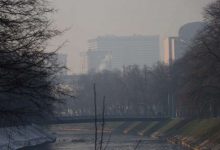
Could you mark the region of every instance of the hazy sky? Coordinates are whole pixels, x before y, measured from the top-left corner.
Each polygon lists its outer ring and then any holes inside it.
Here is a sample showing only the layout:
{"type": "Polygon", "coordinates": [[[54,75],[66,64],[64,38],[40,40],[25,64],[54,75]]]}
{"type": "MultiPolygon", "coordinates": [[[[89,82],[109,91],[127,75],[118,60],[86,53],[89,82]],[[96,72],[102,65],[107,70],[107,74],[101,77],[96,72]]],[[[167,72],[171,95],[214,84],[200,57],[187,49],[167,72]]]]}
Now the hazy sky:
{"type": "Polygon", "coordinates": [[[132,35],[136,34],[147,35],[153,35],[157,34],[163,36],[175,36],[182,25],[188,22],[197,21],[201,21],[203,9],[207,4],[215,0],[50,0],[52,4],[58,11],[54,17],[57,27],[62,29],[72,27],[65,34],[54,42],[54,45],[58,45],[67,39],[69,41],[66,46],[62,48],[61,52],[68,54],[68,66],[74,73],[78,73],[80,70],[80,59],[79,52],[87,50],[87,40],[98,36],[107,35],[132,35]]]}

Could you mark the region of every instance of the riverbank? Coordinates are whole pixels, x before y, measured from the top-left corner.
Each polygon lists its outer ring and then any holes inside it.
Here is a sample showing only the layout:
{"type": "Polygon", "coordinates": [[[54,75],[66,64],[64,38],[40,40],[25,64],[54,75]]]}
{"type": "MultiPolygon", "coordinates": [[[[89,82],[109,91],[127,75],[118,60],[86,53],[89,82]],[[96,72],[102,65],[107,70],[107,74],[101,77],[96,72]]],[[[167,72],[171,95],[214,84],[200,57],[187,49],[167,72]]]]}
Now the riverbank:
{"type": "Polygon", "coordinates": [[[7,149],[14,150],[21,149],[25,147],[29,147],[39,145],[46,143],[53,142],[55,141],[55,137],[42,130],[43,129],[36,125],[28,125],[24,126],[10,127],[0,128],[0,149],[2,150],[7,149]]]}
{"type": "MultiPolygon", "coordinates": [[[[162,139],[153,139],[147,136],[134,135],[128,131],[130,133],[123,133],[121,129],[126,128],[129,123],[133,127],[129,127],[130,130],[137,125],[141,124],[143,122],[106,122],[105,127],[103,138],[103,145],[102,143],[103,148],[108,147],[107,149],[134,150],[134,149],[143,150],[149,149],[152,150],[184,150],[181,146],[169,143],[162,139]]],[[[94,149],[94,140],[95,142],[94,133],[94,123],[81,123],[79,124],[65,124],[51,125],[46,128],[57,137],[56,142],[50,144],[33,147],[24,150],[57,150],[57,149],[61,150],[74,149],[89,150],[94,149]]],[[[98,144],[100,147],[101,128],[101,124],[98,124],[98,144]]]]}
{"type": "MultiPolygon", "coordinates": [[[[137,139],[143,139],[147,138],[147,141],[152,140],[158,141],[159,138],[163,141],[169,141],[166,143],[173,143],[170,145],[184,147],[188,150],[220,150],[220,119],[194,119],[190,120],[182,119],[169,119],[171,120],[161,121],[137,122],[112,122],[106,123],[104,133],[105,141],[113,134],[112,140],[118,137],[116,136],[133,137],[137,137],[137,139]]],[[[54,144],[52,144],[52,149],[57,147],[62,148],[68,147],[83,146],[79,145],[89,141],[90,144],[93,145],[94,123],[85,123],[81,124],[74,124],[52,125],[46,129],[57,136],[57,142],[54,144]]],[[[101,130],[100,129],[101,125],[99,123],[99,127],[98,134],[100,135],[101,130]]]]}
{"type": "Polygon", "coordinates": [[[212,118],[214,119],[197,119],[191,120],[179,119],[175,119],[159,122],[138,122],[132,123],[127,122],[118,127],[117,131],[121,130],[124,134],[137,134],[141,136],[149,136],[153,138],[163,138],[167,139],[168,142],[175,144],[179,144],[192,150],[220,150],[220,119],[216,119],[212,118]]]}

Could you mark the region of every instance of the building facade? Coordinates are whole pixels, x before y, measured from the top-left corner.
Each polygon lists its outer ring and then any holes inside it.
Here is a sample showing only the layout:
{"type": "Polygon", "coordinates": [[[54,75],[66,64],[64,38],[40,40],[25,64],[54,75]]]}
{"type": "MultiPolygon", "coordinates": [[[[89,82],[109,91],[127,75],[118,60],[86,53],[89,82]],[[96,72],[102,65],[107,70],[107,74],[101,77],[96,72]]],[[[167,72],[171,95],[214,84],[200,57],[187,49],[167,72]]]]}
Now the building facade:
{"type": "Polygon", "coordinates": [[[172,65],[173,62],[178,59],[184,56],[184,55],[190,48],[190,47],[199,31],[201,31],[205,26],[206,25],[202,22],[191,22],[193,23],[188,23],[184,25],[180,28],[179,33],[177,37],[169,37],[165,38],[163,42],[164,56],[164,63],[168,65],[172,65]]]}
{"type": "Polygon", "coordinates": [[[134,65],[145,66],[143,65],[151,66],[158,61],[159,61],[160,57],[159,36],[107,36],[103,37],[99,37],[95,39],[89,40],[89,49],[87,53],[88,71],[92,71],[90,70],[96,71],[117,69],[121,69],[124,67],[122,66],[134,65]]]}
{"type": "Polygon", "coordinates": [[[176,37],[169,37],[165,39],[163,45],[164,43],[164,60],[165,64],[172,64],[175,59],[175,52],[177,48],[177,44],[178,38],[176,37]]]}

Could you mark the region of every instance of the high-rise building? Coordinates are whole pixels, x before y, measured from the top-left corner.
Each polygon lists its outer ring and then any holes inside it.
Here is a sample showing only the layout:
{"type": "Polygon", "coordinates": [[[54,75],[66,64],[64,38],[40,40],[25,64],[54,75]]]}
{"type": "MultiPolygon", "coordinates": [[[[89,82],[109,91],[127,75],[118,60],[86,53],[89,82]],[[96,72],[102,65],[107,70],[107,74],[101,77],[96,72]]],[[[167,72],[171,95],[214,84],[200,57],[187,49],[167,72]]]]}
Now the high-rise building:
{"type": "Polygon", "coordinates": [[[142,66],[146,65],[151,66],[158,61],[159,61],[160,57],[159,38],[159,36],[106,36],[104,37],[99,37],[95,39],[89,40],[89,49],[87,53],[88,66],[88,70],[100,71],[105,69],[109,70],[116,69],[122,69],[123,66],[133,65],[135,64],[141,66],[142,66]]]}
{"type": "Polygon", "coordinates": [[[164,60],[165,64],[172,64],[175,59],[175,50],[177,49],[176,45],[177,47],[177,42],[178,38],[176,37],[169,37],[165,39],[163,45],[164,43],[164,60]]]}
{"type": "Polygon", "coordinates": [[[165,39],[163,44],[164,48],[164,63],[170,65],[177,59],[181,58],[190,48],[191,45],[197,34],[205,25],[203,22],[195,22],[191,23],[188,23],[184,25],[180,28],[178,37],[169,37],[165,39]]]}

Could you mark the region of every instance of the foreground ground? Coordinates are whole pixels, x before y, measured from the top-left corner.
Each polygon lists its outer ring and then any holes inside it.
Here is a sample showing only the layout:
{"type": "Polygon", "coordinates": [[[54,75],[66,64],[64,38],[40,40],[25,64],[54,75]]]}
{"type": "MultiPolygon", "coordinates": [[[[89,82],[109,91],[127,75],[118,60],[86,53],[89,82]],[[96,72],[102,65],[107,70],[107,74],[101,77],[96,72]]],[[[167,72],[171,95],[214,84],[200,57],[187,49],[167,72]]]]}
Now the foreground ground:
{"type": "MultiPolygon", "coordinates": [[[[166,140],[171,143],[176,144],[182,145],[190,149],[201,150],[220,150],[220,119],[213,118],[211,119],[194,119],[190,120],[182,119],[172,119],[164,121],[142,122],[123,122],[111,123],[107,123],[105,127],[105,134],[109,133],[114,132],[138,136],[155,138],[156,139],[161,138],[166,140]]],[[[67,130],[72,130],[75,132],[79,129],[85,128],[83,129],[93,132],[94,130],[94,124],[75,124],[73,129],[69,129],[64,126],[59,126],[61,130],[64,128],[67,130]]],[[[52,132],[58,129],[56,126],[49,127],[52,132]]]]}

